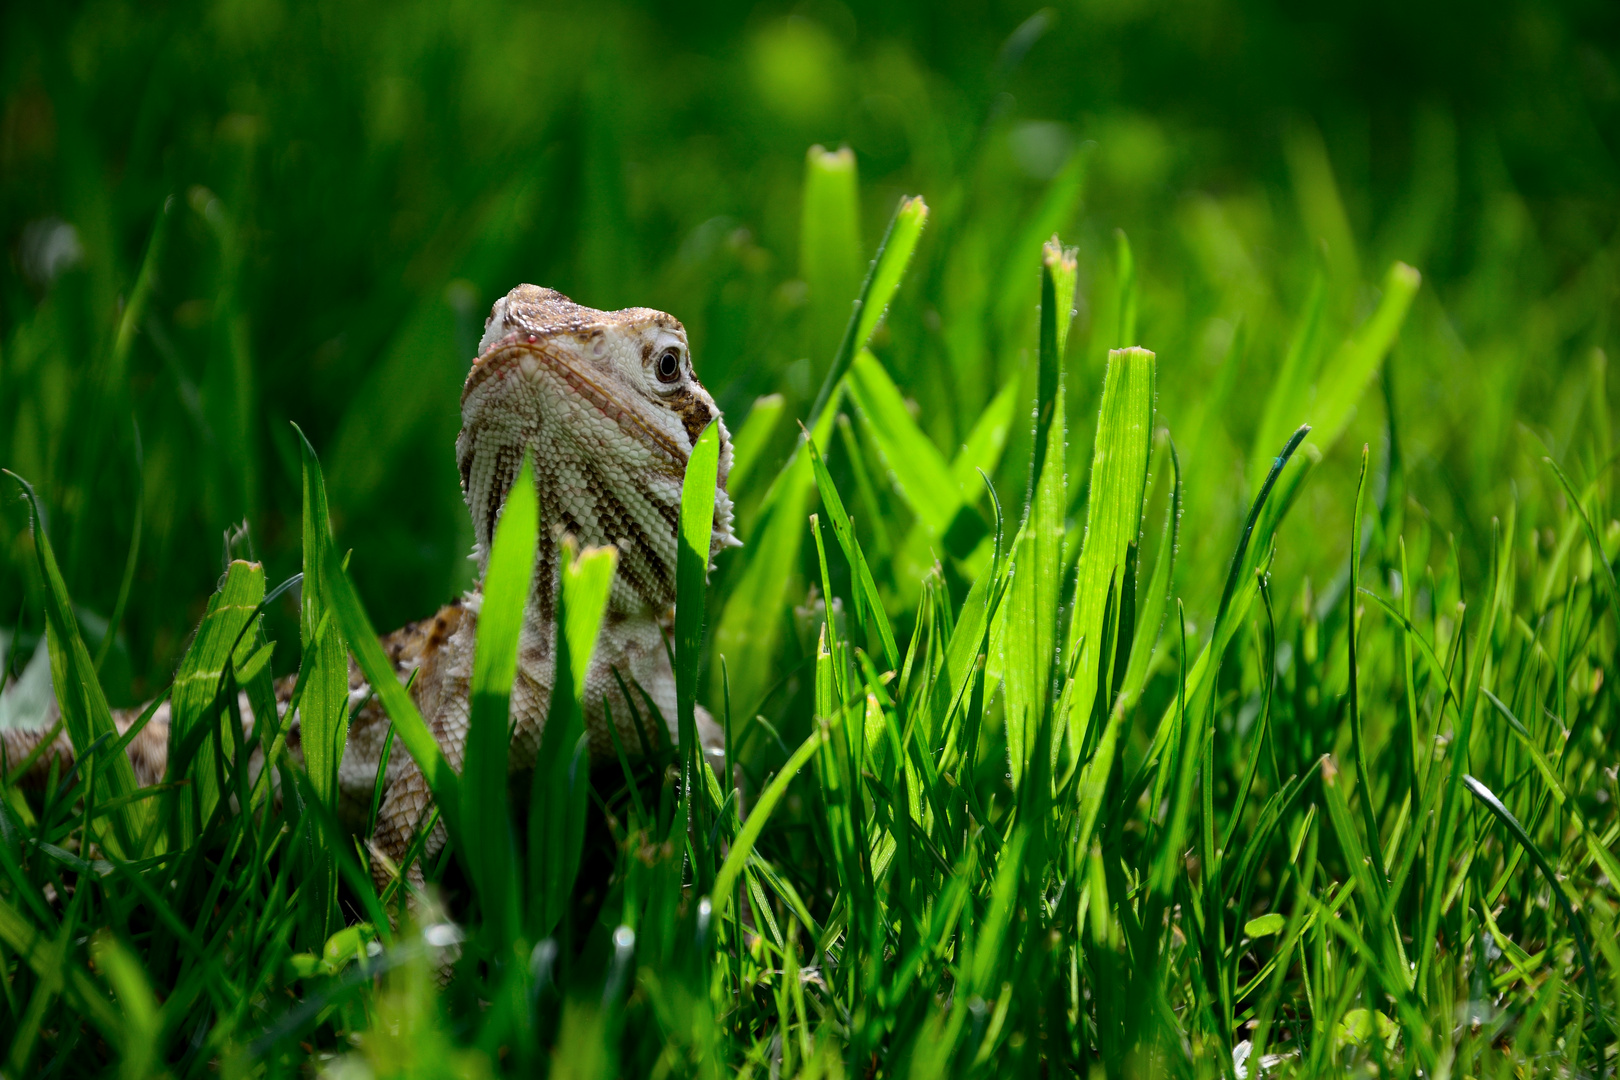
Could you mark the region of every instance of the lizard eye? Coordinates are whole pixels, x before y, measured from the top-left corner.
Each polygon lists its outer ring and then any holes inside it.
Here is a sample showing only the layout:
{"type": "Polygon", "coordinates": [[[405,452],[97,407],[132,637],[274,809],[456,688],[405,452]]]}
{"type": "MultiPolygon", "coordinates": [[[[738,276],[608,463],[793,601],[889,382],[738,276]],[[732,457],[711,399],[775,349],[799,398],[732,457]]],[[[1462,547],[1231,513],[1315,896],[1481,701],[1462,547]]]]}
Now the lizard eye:
{"type": "Polygon", "coordinates": [[[661,382],[672,383],[678,380],[680,371],[679,354],[674,348],[663,351],[657,362],[657,375],[661,382]]]}

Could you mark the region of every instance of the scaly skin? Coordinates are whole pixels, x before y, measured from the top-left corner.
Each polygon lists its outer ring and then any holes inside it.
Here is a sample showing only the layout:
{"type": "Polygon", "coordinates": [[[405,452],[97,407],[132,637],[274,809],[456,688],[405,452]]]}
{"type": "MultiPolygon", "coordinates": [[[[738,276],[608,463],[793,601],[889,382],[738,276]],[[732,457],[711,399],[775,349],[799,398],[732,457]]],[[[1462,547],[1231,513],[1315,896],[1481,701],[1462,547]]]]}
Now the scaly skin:
{"type": "MultiPolygon", "coordinates": [[[[495,304],[462,394],[462,427],[456,446],[465,498],[474,528],[481,586],[429,619],[407,625],[382,640],[401,680],[417,672],[411,695],[453,768],[461,771],[469,716],[469,694],[482,580],[496,523],[525,453],[532,454],[541,519],[535,569],[525,609],[511,708],[511,772],[532,770],[543,729],[552,683],[560,540],[567,535],[583,546],[613,545],[619,552],[618,569],[585,683],[585,720],[592,759],[611,760],[615,753],[608,731],[608,704],[625,751],[636,754],[653,733],[636,725],[648,713],[634,686],[646,691],[674,734],[677,698],[664,635],[672,627],[680,495],[687,459],[699,434],[711,421],[720,424],[719,472],[710,556],[735,543],[725,484],[731,461],[731,445],[718,409],[693,372],[685,329],[669,314],[640,307],[607,313],[581,306],[552,290],[522,284],[495,304]],[[626,701],[620,680],[638,700],[626,701]]],[[[415,762],[398,750],[391,755],[373,846],[378,880],[403,861],[415,830],[428,815],[431,794],[415,762]]],[[[339,775],[342,814],[351,825],[364,827],[388,721],[374,699],[354,717],[339,775]]],[[[162,780],[167,765],[168,713],[165,704],[128,748],[142,786],[162,780]]],[[[3,732],[5,759],[15,764],[40,742],[42,732],[3,732]]],[[[717,767],[723,752],[721,734],[709,714],[698,709],[699,738],[717,767]]],[[[43,780],[53,756],[65,767],[73,753],[64,734],[41,756],[25,780],[43,780]]],[[[369,688],[351,661],[351,704],[369,699],[369,688]]],[[[434,855],[445,839],[442,824],[426,839],[425,854],[434,855]]],[[[299,757],[297,716],[289,728],[288,749],[299,757]]],[[[290,678],[276,686],[283,709],[293,686],[290,678]]],[[[115,717],[125,730],[136,713],[115,717]]],[[[243,698],[245,724],[253,721],[243,698]]]]}

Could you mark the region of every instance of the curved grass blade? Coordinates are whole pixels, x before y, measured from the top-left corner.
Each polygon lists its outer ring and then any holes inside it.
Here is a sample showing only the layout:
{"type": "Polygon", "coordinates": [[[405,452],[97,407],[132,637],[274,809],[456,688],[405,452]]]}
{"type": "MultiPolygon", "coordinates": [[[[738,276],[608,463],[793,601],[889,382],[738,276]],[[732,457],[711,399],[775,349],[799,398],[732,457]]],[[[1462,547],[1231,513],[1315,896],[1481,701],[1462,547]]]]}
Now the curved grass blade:
{"type": "Polygon", "coordinates": [[[718,466],[718,426],[711,422],[694,443],[683,481],[677,559],[676,649],[675,664],[679,733],[684,758],[687,749],[696,749],[695,705],[704,622],[704,603],[713,539],[713,524],[718,466]]]}
{"type": "Polygon", "coordinates": [[[1606,555],[1600,538],[1591,519],[1568,478],[1551,457],[1543,458],[1555,474],[1581,524],[1592,551],[1594,574],[1602,580],[1611,611],[1620,626],[1620,584],[1606,555]]]}
{"type": "Polygon", "coordinates": [[[710,895],[715,920],[723,917],[735,884],[772,812],[780,801],[794,777],[813,757],[827,736],[818,725],[793,754],[761,794],[737,835],[717,875],[710,895]]]}
{"type": "Polygon", "coordinates": [[[1554,870],[1518,820],[1488,787],[1471,775],[1463,774],[1462,781],[1472,794],[1508,831],[1527,853],[1545,878],[1568,922],[1582,958],[1588,993],[1588,1006],[1605,1029],[1610,1027],[1598,992],[1595,969],[1583,925],[1568,898],[1554,870]]]}
{"type": "Polygon", "coordinates": [[[263,570],[259,564],[236,560],[229,565],[224,580],[212,598],[177,672],[172,690],[169,775],[173,779],[187,778],[191,785],[177,796],[180,847],[188,847],[197,840],[196,824],[210,816],[221,793],[215,776],[223,762],[214,739],[200,737],[194,758],[179,751],[208,727],[231,722],[221,696],[228,669],[248,659],[241,647],[253,645],[244,639],[255,621],[265,592],[263,570]]]}
{"type": "Polygon", "coordinates": [[[462,825],[459,777],[450,765],[408,693],[398,679],[334,546],[325,547],[322,566],[330,607],[349,642],[360,667],[394,725],[398,737],[421,770],[453,839],[459,840],[462,825]]]}
{"type": "Polygon", "coordinates": [[[869,617],[878,634],[884,650],[884,657],[890,670],[897,670],[899,665],[897,648],[892,629],[875,582],[835,485],[813,441],[806,440],[814,471],[816,483],[835,535],[854,576],[857,619],[864,623],[869,617]]]}
{"type": "MultiPolygon", "coordinates": [[[[77,754],[84,755],[97,740],[117,741],[118,734],[90,655],[80,630],[46,530],[38,498],[29,482],[9,470],[0,470],[21,485],[29,511],[29,520],[45,615],[53,686],[65,726],[77,754]]],[[[126,802],[119,807],[112,820],[113,836],[103,838],[112,854],[131,859],[140,857],[139,846],[146,819],[146,803],[126,802]]],[[[111,755],[95,771],[96,798],[100,801],[131,795],[136,789],[133,767],[125,755],[111,755]]]]}
{"type": "Polygon", "coordinates": [[[921,196],[902,197],[879,245],[857,299],[844,335],[810,411],[806,426],[813,428],[831,401],[834,389],[843,377],[858,351],[863,348],[880,321],[900,283],[928,217],[928,207],[921,196]]]}

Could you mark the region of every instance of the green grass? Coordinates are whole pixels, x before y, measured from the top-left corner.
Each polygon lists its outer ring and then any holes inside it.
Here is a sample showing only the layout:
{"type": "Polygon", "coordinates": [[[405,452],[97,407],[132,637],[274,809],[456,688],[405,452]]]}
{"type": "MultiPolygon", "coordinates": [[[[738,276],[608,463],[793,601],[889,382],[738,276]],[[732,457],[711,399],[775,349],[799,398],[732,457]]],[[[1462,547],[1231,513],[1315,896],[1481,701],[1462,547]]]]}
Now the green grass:
{"type": "MultiPolygon", "coordinates": [[[[1220,10],[1242,32],[1217,49],[1189,22],[1128,11],[989,14],[845,16],[830,6],[696,25],[642,13],[536,16],[484,3],[316,17],[274,7],[4,14],[0,206],[16,256],[0,273],[0,443],[11,473],[0,514],[0,610],[10,675],[43,650],[81,763],[36,791],[7,774],[0,798],[0,1073],[6,1076],[1205,1076],[1382,1073],[1433,1076],[1605,1075],[1620,1064],[1620,798],[1613,681],[1620,622],[1609,381],[1619,174],[1605,145],[1615,65],[1600,15],[1534,6],[1444,29],[1493,67],[1439,50],[1386,101],[1310,68],[1362,71],[1368,30],[1391,53],[1433,44],[1426,12],[1386,22],[1334,15],[1326,39],[1254,3],[1220,10]],[[578,696],[615,561],[586,551],[565,569],[553,714],[532,780],[501,785],[517,608],[496,588],[481,620],[466,774],[449,769],[374,635],[469,583],[452,449],[456,392],[488,301],[519,280],[540,280],[593,305],[656,304],[683,318],[733,434],[738,548],[701,573],[711,508],[699,453],[680,519],[677,744],[622,747],[617,764],[584,768],[578,696]],[[375,891],[366,851],[335,817],[349,648],[369,673],[452,838],[414,910],[398,884],[375,891]],[[168,698],[177,736],[168,781],[137,790],[110,709],[168,698]],[[290,765],[272,722],[243,742],[233,711],[296,672],[308,771],[290,765]],[[74,224],[81,260],[43,277],[20,233],[51,214],[74,224]],[[722,719],[735,776],[710,774],[694,747],[693,704],[722,719]],[[551,64],[523,63],[522,43],[544,39],[551,64]],[[1266,113],[1275,97],[1318,117],[1266,113]]],[[[488,572],[519,582],[539,523],[532,498],[503,514],[488,572]]]]}

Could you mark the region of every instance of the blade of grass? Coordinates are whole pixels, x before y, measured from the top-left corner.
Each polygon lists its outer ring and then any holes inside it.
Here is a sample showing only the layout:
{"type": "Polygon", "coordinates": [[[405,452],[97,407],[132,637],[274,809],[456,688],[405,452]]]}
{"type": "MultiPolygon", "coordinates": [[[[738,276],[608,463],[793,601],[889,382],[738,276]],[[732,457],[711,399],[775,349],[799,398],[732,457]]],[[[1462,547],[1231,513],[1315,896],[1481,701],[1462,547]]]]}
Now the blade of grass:
{"type": "Polygon", "coordinates": [[[564,918],[579,869],[588,799],[589,770],[579,766],[584,734],[583,704],[587,673],[606,610],[618,562],[617,551],[612,547],[587,548],[575,555],[570,543],[564,543],[560,560],[553,688],[531,784],[528,845],[529,893],[527,911],[529,940],[539,941],[551,935],[564,918]]]}
{"type": "MultiPolygon", "coordinates": [[[[1567,921],[1580,953],[1587,985],[1588,1005],[1604,1029],[1610,1028],[1596,984],[1596,971],[1581,921],[1574,909],[1557,874],[1519,821],[1489,788],[1471,775],[1464,774],[1461,780],[1470,792],[1508,831],[1530,857],[1547,882],[1567,921]]],[[[1598,1063],[1599,1072],[1604,1071],[1601,1059],[1598,1063]]]]}
{"type": "Polygon", "coordinates": [[[1014,791],[1020,791],[1024,776],[1038,760],[1047,760],[1046,773],[1059,744],[1041,745],[1035,741],[1037,731],[1051,728],[1053,666],[1059,642],[1058,601],[1061,586],[1067,502],[1065,467],[1066,430],[1062,352],[1069,322],[1076,269],[1074,250],[1065,250],[1055,237],[1044,247],[1040,283],[1040,321],[1035,418],[1024,524],[1015,549],[1006,636],[1005,709],[1010,770],[1014,791]]]}
{"type": "Polygon", "coordinates": [[[884,650],[884,658],[891,671],[899,668],[897,647],[882,599],[837,490],[813,441],[806,440],[814,471],[817,487],[837,539],[851,568],[855,589],[856,618],[865,625],[869,621],[877,633],[884,650]]]}
{"type": "Polygon", "coordinates": [[[900,200],[870,265],[843,336],[809,414],[808,427],[815,427],[823,411],[829,407],[834,389],[859,351],[864,348],[875,330],[899,286],[927,220],[929,209],[921,196],[905,196],[900,200]]]}
{"type": "Polygon", "coordinates": [[[404,686],[399,681],[334,546],[325,547],[322,569],[326,586],[327,601],[361,669],[395,727],[397,736],[420,768],[453,840],[461,835],[460,779],[451,767],[404,686]]]}
{"type": "MultiPolygon", "coordinates": [[[[1098,682],[1107,658],[1115,656],[1115,642],[1104,637],[1104,614],[1112,587],[1122,596],[1134,591],[1134,582],[1124,583],[1128,548],[1139,541],[1152,443],[1156,376],[1156,354],[1144,349],[1128,348],[1109,352],[1093,452],[1084,544],[1079,558],[1068,643],[1071,652],[1082,637],[1096,643],[1079,662],[1072,710],[1065,722],[1071,751],[1078,758],[1096,699],[1110,690],[1098,682]]],[[[1105,700],[1099,704],[1105,715],[1112,711],[1112,702],[1105,700]]]]}
{"type": "MultiPolygon", "coordinates": [[[[1374,793],[1367,764],[1367,752],[1359,707],[1357,637],[1357,612],[1360,584],[1362,520],[1368,470],[1369,448],[1364,444],[1351,529],[1350,581],[1347,600],[1348,705],[1360,805],[1368,846],[1380,885],[1388,868],[1384,855],[1374,805],[1374,793]]],[[[1382,889],[1376,894],[1382,899],[1382,889]]]]}
{"type": "MultiPolygon", "coordinates": [[[[700,770],[708,770],[708,762],[698,737],[695,712],[704,624],[706,586],[714,543],[713,526],[718,464],[719,426],[711,422],[693,444],[684,475],[678,537],[675,630],[676,648],[674,662],[677,697],[678,752],[686,791],[694,791],[701,783],[700,770]]],[[[702,889],[713,872],[706,841],[709,830],[707,799],[693,799],[694,820],[690,822],[697,850],[695,887],[702,889]]]]}
{"type": "Polygon", "coordinates": [[[215,777],[221,765],[214,738],[202,738],[195,756],[189,760],[177,751],[207,726],[230,721],[219,707],[219,690],[234,649],[239,649],[248,626],[256,617],[265,592],[263,569],[257,564],[238,560],[231,563],[220,587],[212,597],[176,675],[171,696],[171,745],[170,778],[189,780],[189,788],[178,795],[181,847],[188,847],[198,839],[193,823],[210,816],[221,793],[215,777]]]}
{"type": "Polygon", "coordinates": [[[1620,627],[1620,586],[1592,520],[1576,493],[1568,478],[1551,457],[1543,457],[1545,461],[1553,471],[1584,531],[1591,549],[1594,568],[1593,576],[1598,578],[1604,586],[1604,593],[1609,602],[1609,607],[1616,619],[1617,627],[1620,627]]]}
{"type": "Polygon", "coordinates": [[[731,899],[736,880],[743,870],[776,806],[780,802],[792,780],[819,750],[827,734],[818,726],[800,745],[763,791],[745,820],[718,873],[710,895],[715,919],[722,918],[731,899]]]}
{"type": "MultiPolygon", "coordinates": [[[[299,438],[302,461],[303,580],[300,601],[300,641],[302,649],[311,654],[312,662],[300,709],[301,734],[305,765],[318,795],[327,808],[336,810],[338,770],[347,738],[349,677],[346,637],[353,641],[351,629],[337,621],[328,621],[325,633],[316,636],[332,602],[326,565],[329,553],[334,551],[324,481],[318,456],[297,424],[292,425],[299,438]]],[[[381,692],[370,672],[373,688],[381,692]]],[[[389,681],[397,683],[390,670],[389,681]]]]}
{"type": "Polygon", "coordinates": [[[527,451],[497,521],[482,589],[471,683],[462,790],[462,819],[466,829],[463,852],[468,861],[484,915],[484,928],[493,952],[500,954],[518,930],[518,874],[513,872],[517,854],[508,809],[508,763],[511,740],[510,701],[517,668],[520,639],[538,549],[539,515],[532,456],[527,451]]]}
{"type": "MultiPolygon", "coordinates": [[[[37,496],[29,483],[9,470],[0,470],[21,485],[28,508],[34,553],[44,607],[53,686],[64,724],[77,754],[84,755],[97,740],[117,741],[117,732],[90,655],[82,636],[46,530],[37,496]]],[[[122,804],[112,819],[113,834],[102,839],[110,844],[111,853],[124,858],[139,858],[139,840],[145,833],[146,804],[131,801],[122,804]]],[[[108,800],[132,794],[136,788],[133,767],[123,754],[112,756],[96,771],[97,797],[108,800]]]]}

